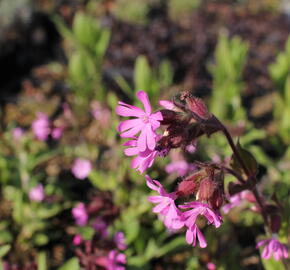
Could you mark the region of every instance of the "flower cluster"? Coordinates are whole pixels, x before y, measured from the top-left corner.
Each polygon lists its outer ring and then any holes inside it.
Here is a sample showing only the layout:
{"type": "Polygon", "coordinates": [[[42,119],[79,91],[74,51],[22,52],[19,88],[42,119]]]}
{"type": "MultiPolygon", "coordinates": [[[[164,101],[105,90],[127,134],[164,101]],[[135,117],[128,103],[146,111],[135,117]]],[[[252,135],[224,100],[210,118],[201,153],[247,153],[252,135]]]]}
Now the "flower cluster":
{"type": "Polygon", "coordinates": [[[48,117],[45,113],[39,112],[38,111],[36,119],[33,121],[32,126],[32,130],[36,138],[41,141],[46,141],[50,134],[53,139],[57,140],[61,138],[63,133],[64,127],[62,126],[57,127],[53,126],[48,117]]]}
{"type": "MultiPolygon", "coordinates": [[[[204,135],[209,136],[219,131],[224,135],[233,151],[232,163],[217,161],[188,163],[182,155],[177,154],[178,158],[174,157],[171,163],[167,165],[165,169],[168,174],[174,173],[182,179],[173,192],[168,193],[160,182],[152,179],[147,175],[145,177],[147,186],[159,195],[149,196],[148,200],[154,204],[153,212],[159,215],[167,229],[173,231],[186,229],[186,240],[189,245],[196,246],[198,241],[200,248],[205,248],[207,243],[200,226],[200,217],[207,221],[207,224],[219,228],[222,223],[221,208],[225,214],[246,200],[252,203],[251,209],[261,214],[267,226],[273,234],[278,233],[280,226],[280,217],[277,211],[277,206],[264,203],[255,187],[256,183],[255,176],[257,172],[256,160],[239,145],[235,145],[231,136],[226,127],[213,115],[207,109],[203,101],[186,92],[181,93],[173,102],[165,100],[159,102],[163,109],[153,113],[147,95],[144,91],[139,91],[136,96],[143,104],[144,110],[120,101],[116,111],[118,115],[133,118],[121,122],[118,127],[121,137],[130,139],[123,145],[127,147],[124,151],[126,156],[135,156],[131,163],[131,167],[143,173],[152,166],[156,156],[165,156],[170,153],[171,149],[178,148],[187,154],[195,152],[198,139],[204,135]],[[228,185],[229,196],[225,196],[224,177],[226,173],[235,177],[239,183],[232,183],[228,185]],[[162,132],[157,133],[158,128],[162,132]]],[[[276,238],[272,238],[258,243],[257,247],[265,246],[262,257],[266,259],[272,256],[277,260],[288,257],[287,247],[279,242],[276,238]]],[[[209,268],[214,269],[216,265],[212,264],[209,268]]]]}
{"type": "Polygon", "coordinates": [[[99,197],[97,201],[93,200],[87,205],[80,203],[73,208],[72,212],[76,225],[82,227],[84,226],[91,227],[95,230],[91,240],[86,240],[84,236],[81,235],[82,230],[80,228],[79,233],[75,234],[72,241],[76,249],[75,251],[82,267],[89,270],[94,269],[119,270],[125,270],[126,256],[122,252],[127,249],[126,241],[124,233],[119,231],[111,236],[109,233],[109,225],[110,213],[106,212],[109,216],[104,216],[100,215],[99,210],[96,205],[105,209],[106,205],[100,206],[104,203],[99,197]]]}

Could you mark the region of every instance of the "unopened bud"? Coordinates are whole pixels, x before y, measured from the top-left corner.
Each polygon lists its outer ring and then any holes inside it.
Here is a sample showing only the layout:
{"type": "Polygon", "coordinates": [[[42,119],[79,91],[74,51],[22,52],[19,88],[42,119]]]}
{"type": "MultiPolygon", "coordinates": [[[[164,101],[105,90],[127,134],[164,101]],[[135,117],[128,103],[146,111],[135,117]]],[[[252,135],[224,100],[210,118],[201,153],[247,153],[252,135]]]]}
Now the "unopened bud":
{"type": "Polygon", "coordinates": [[[177,191],[180,196],[187,196],[196,193],[201,181],[204,176],[204,172],[202,171],[197,171],[199,172],[195,172],[185,178],[184,179],[183,181],[179,183],[177,191]]]}
{"type": "Polygon", "coordinates": [[[212,208],[215,210],[219,209],[223,204],[224,200],[224,197],[222,192],[218,189],[216,189],[213,194],[209,201],[212,208]]]}
{"type": "Polygon", "coordinates": [[[196,192],[197,186],[198,186],[196,182],[192,181],[188,181],[184,180],[183,181],[179,183],[177,191],[179,196],[188,196],[196,192]]]}
{"type": "Polygon", "coordinates": [[[206,178],[201,181],[198,192],[198,199],[202,201],[208,201],[212,196],[216,187],[216,184],[211,180],[212,179],[206,178]]]}
{"type": "Polygon", "coordinates": [[[208,109],[204,102],[200,99],[191,95],[190,93],[186,93],[184,94],[183,95],[184,100],[185,99],[188,109],[193,112],[201,118],[204,119],[208,119],[210,116],[208,109]]]}

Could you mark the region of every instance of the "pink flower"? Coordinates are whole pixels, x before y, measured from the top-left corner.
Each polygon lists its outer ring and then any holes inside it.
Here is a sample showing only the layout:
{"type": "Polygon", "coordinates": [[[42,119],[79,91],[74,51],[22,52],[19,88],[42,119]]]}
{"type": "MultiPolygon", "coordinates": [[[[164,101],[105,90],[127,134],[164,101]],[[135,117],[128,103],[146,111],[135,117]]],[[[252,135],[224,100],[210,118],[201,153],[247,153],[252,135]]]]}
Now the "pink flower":
{"type": "Polygon", "coordinates": [[[64,129],[64,127],[56,127],[52,129],[51,134],[52,138],[56,140],[60,139],[62,137],[64,129]]]}
{"type": "Polygon", "coordinates": [[[229,199],[229,203],[224,205],[222,208],[223,212],[226,214],[228,214],[231,209],[238,206],[242,203],[245,198],[246,195],[247,197],[248,191],[244,191],[230,197],[229,199]]]}
{"type": "Polygon", "coordinates": [[[186,240],[188,244],[192,244],[192,246],[196,246],[196,240],[197,238],[199,242],[199,246],[202,248],[205,248],[207,245],[206,241],[204,236],[197,226],[196,224],[192,224],[192,226],[188,227],[187,231],[186,232],[186,240]]]}
{"type": "Polygon", "coordinates": [[[207,219],[209,224],[213,224],[217,229],[221,224],[222,217],[216,212],[211,209],[210,209],[209,205],[203,203],[197,202],[191,202],[184,205],[178,206],[181,208],[186,209],[191,208],[193,209],[187,211],[182,214],[185,221],[185,224],[187,228],[186,235],[186,240],[188,244],[192,244],[194,247],[196,244],[196,238],[198,238],[200,247],[203,248],[207,246],[206,240],[196,224],[196,220],[199,215],[203,216],[207,219]]]}
{"type": "Polygon", "coordinates": [[[29,192],[29,197],[31,201],[35,201],[40,202],[44,199],[45,196],[43,186],[44,185],[41,184],[37,185],[38,186],[32,188],[29,192]]]}
{"type": "Polygon", "coordinates": [[[107,262],[106,270],[125,270],[125,266],[122,265],[126,264],[126,258],[125,254],[119,253],[115,250],[111,250],[108,255],[107,262]]]}
{"type": "Polygon", "coordinates": [[[276,261],[280,260],[283,258],[288,258],[288,249],[286,245],[281,243],[276,239],[273,236],[272,238],[260,241],[258,243],[256,247],[258,248],[262,246],[266,246],[265,247],[262,253],[262,258],[267,259],[269,259],[272,255],[276,261]]]}
{"type": "Polygon", "coordinates": [[[24,130],[22,128],[18,127],[14,128],[12,131],[12,135],[14,140],[19,140],[24,134],[24,130]]]}
{"type": "Polygon", "coordinates": [[[137,141],[138,140],[135,139],[125,142],[123,146],[128,146],[130,147],[124,150],[125,155],[130,156],[138,155],[132,160],[131,165],[131,167],[135,169],[141,173],[144,173],[146,169],[147,169],[152,166],[155,159],[159,152],[155,150],[151,150],[147,148],[144,152],[139,152],[139,150],[137,146],[137,141]]]}
{"type": "Polygon", "coordinates": [[[207,269],[210,270],[216,270],[216,265],[214,263],[210,262],[208,262],[207,265],[207,269]]]}
{"type": "Polygon", "coordinates": [[[168,164],[165,169],[168,174],[175,173],[177,173],[178,176],[182,177],[184,176],[194,169],[196,167],[193,165],[188,163],[184,160],[180,160],[178,161],[174,161],[168,164]]]}
{"type": "Polygon", "coordinates": [[[208,221],[209,224],[213,224],[216,228],[220,227],[222,219],[219,213],[218,213],[210,208],[208,204],[203,203],[195,201],[196,202],[190,202],[179,206],[180,208],[185,209],[192,208],[192,209],[185,212],[183,212],[183,216],[185,219],[185,224],[188,228],[189,227],[196,223],[196,218],[200,215],[204,216],[208,221]]]}
{"type": "Polygon", "coordinates": [[[164,223],[167,228],[176,230],[181,228],[184,226],[184,222],[182,219],[182,215],[181,211],[177,208],[175,204],[175,200],[177,196],[176,192],[171,193],[167,193],[164,189],[160,182],[153,180],[147,175],[145,176],[147,185],[150,189],[157,191],[159,194],[159,196],[151,196],[147,199],[151,202],[157,204],[153,209],[153,213],[158,213],[164,216],[164,223]]]}
{"type": "Polygon", "coordinates": [[[76,224],[80,226],[84,226],[86,225],[88,220],[88,216],[84,203],[79,203],[77,206],[72,209],[72,214],[75,220],[76,224]]]}
{"type": "Polygon", "coordinates": [[[106,222],[100,217],[97,217],[94,222],[92,226],[102,237],[107,237],[108,235],[108,226],[106,222]]]}
{"type": "Polygon", "coordinates": [[[33,121],[32,126],[32,130],[36,138],[42,141],[48,140],[47,139],[50,133],[50,123],[47,115],[41,112],[39,112],[38,111],[36,120],[33,121]]]}
{"type": "Polygon", "coordinates": [[[91,114],[92,114],[94,118],[100,122],[102,126],[106,126],[110,125],[111,111],[103,106],[102,105],[99,101],[94,101],[90,104],[91,106],[91,114]]]}
{"type": "Polygon", "coordinates": [[[145,111],[137,107],[121,102],[117,103],[120,105],[116,109],[116,113],[121,116],[130,117],[136,117],[136,119],[132,119],[126,120],[120,123],[118,127],[118,131],[121,132],[121,137],[127,138],[131,138],[140,132],[140,135],[137,140],[137,146],[140,152],[144,152],[147,148],[151,150],[155,149],[156,142],[155,138],[157,135],[155,131],[160,126],[160,122],[163,118],[161,112],[152,113],[151,106],[147,94],[143,91],[137,91],[137,97],[142,103],[145,109],[145,111]]]}
{"type": "Polygon", "coordinates": [[[74,162],[71,170],[73,174],[77,179],[81,179],[82,180],[86,178],[90,173],[92,169],[92,165],[90,161],[86,159],[78,158],[74,160],[74,162]]]}
{"type": "Polygon", "coordinates": [[[81,244],[83,240],[80,234],[78,234],[74,236],[73,240],[73,244],[76,246],[77,246],[81,244]]]}
{"type": "Polygon", "coordinates": [[[121,250],[125,250],[127,247],[127,245],[125,243],[125,237],[123,232],[117,232],[114,236],[114,241],[119,249],[121,250]]]}

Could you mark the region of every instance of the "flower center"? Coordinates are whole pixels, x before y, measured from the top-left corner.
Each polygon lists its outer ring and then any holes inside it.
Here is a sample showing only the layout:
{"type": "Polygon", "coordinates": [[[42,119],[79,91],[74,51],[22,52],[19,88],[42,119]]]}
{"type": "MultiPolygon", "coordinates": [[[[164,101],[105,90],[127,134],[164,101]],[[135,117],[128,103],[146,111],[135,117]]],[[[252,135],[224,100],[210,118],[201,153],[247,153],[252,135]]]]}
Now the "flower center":
{"type": "Polygon", "coordinates": [[[147,124],[149,122],[149,118],[146,114],[145,116],[142,116],[141,119],[143,123],[147,124]]]}

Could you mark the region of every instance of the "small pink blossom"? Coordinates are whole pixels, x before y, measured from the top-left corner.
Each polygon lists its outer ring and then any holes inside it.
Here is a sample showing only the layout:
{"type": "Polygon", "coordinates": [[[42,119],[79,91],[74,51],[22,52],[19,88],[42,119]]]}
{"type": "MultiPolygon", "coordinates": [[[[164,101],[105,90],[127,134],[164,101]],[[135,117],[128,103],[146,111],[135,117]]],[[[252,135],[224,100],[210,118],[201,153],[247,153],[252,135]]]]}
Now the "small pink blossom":
{"type": "Polygon", "coordinates": [[[269,259],[272,255],[276,261],[280,260],[284,258],[288,258],[288,249],[286,245],[281,243],[274,237],[272,237],[272,238],[260,241],[258,243],[256,247],[258,248],[262,246],[265,246],[263,251],[262,254],[262,258],[267,259],[269,259]]]}
{"type": "Polygon", "coordinates": [[[207,269],[210,270],[216,270],[216,265],[214,263],[210,262],[208,262],[207,265],[207,269]]]}
{"type": "Polygon", "coordinates": [[[192,244],[194,247],[196,244],[196,238],[198,238],[200,247],[203,248],[207,246],[206,241],[203,235],[199,229],[196,224],[196,220],[200,214],[201,215],[204,216],[208,221],[209,224],[213,224],[217,229],[221,224],[222,219],[220,215],[220,214],[210,208],[209,205],[203,203],[197,202],[191,202],[184,205],[179,206],[180,208],[185,209],[191,208],[193,209],[187,211],[182,214],[184,221],[185,219],[185,224],[187,228],[186,235],[186,240],[188,244],[192,244]]]}
{"type": "Polygon", "coordinates": [[[171,193],[167,193],[159,181],[153,180],[147,175],[145,176],[147,185],[150,189],[157,191],[159,194],[159,196],[151,196],[147,199],[151,202],[157,204],[153,209],[153,213],[158,213],[164,216],[164,223],[167,228],[176,230],[181,228],[184,226],[184,222],[182,219],[182,215],[181,211],[177,208],[175,204],[175,200],[177,197],[177,193],[175,192],[171,193]]]}
{"type": "Polygon", "coordinates": [[[213,225],[217,228],[221,226],[222,219],[221,215],[217,212],[211,209],[209,205],[201,202],[193,201],[195,202],[190,202],[183,205],[178,206],[183,209],[187,209],[192,208],[192,209],[185,212],[183,212],[183,216],[185,219],[185,225],[189,227],[196,222],[197,217],[200,215],[204,216],[207,219],[208,223],[213,225]]]}
{"type": "Polygon", "coordinates": [[[78,234],[74,236],[73,240],[73,244],[76,246],[77,246],[81,244],[83,240],[80,234],[78,234]]]}
{"type": "Polygon", "coordinates": [[[89,176],[90,173],[92,169],[92,165],[90,161],[86,159],[80,158],[76,158],[74,162],[71,170],[74,176],[78,179],[82,180],[89,176]]]}
{"type": "Polygon", "coordinates": [[[125,270],[125,268],[124,264],[126,264],[126,258],[125,254],[119,253],[115,250],[111,250],[108,255],[107,262],[106,270],[125,270]]]}
{"type": "Polygon", "coordinates": [[[108,235],[108,226],[106,222],[100,217],[97,217],[93,223],[92,227],[103,237],[107,237],[108,235]]]}
{"type": "Polygon", "coordinates": [[[123,232],[117,232],[114,236],[114,241],[119,249],[122,250],[123,250],[127,249],[127,245],[125,243],[125,237],[123,232]]]}
{"type": "Polygon", "coordinates": [[[41,184],[37,185],[38,186],[32,188],[29,192],[29,197],[31,201],[35,201],[40,202],[44,199],[45,196],[43,186],[44,185],[41,184]]]}
{"type": "Polygon", "coordinates": [[[123,102],[119,102],[116,109],[116,113],[121,116],[128,117],[137,117],[133,119],[126,120],[120,123],[118,127],[118,131],[121,132],[121,137],[127,138],[131,138],[140,132],[140,134],[137,140],[137,146],[140,152],[147,151],[145,149],[154,150],[156,143],[156,139],[155,139],[157,135],[155,131],[160,126],[160,122],[163,118],[161,112],[152,113],[151,105],[150,104],[147,93],[143,91],[137,91],[137,97],[142,103],[144,107],[145,111],[135,106],[130,105],[123,102]]]}
{"type": "Polygon", "coordinates": [[[77,225],[81,226],[85,226],[87,224],[88,218],[88,214],[85,207],[84,203],[79,203],[77,206],[72,209],[72,214],[74,218],[77,225]]]}
{"type": "Polygon", "coordinates": [[[243,191],[239,193],[234,195],[229,198],[229,203],[224,205],[222,208],[223,212],[226,214],[228,214],[231,209],[233,208],[241,205],[245,199],[247,199],[250,194],[249,195],[249,191],[243,191]]]}
{"type": "Polygon", "coordinates": [[[111,112],[108,108],[106,108],[98,101],[93,101],[91,104],[91,114],[92,114],[94,118],[100,122],[102,126],[107,126],[110,124],[111,112]]]}
{"type": "Polygon", "coordinates": [[[168,174],[175,173],[177,173],[178,176],[182,177],[186,175],[191,171],[195,169],[195,166],[192,164],[187,163],[185,160],[181,160],[177,161],[174,161],[168,164],[165,169],[168,174]]]}
{"type": "Polygon", "coordinates": [[[14,140],[19,140],[24,134],[24,130],[22,128],[18,127],[14,128],[12,131],[12,135],[14,140]]]}
{"type": "Polygon", "coordinates": [[[34,134],[37,139],[43,141],[47,140],[50,133],[50,123],[47,115],[41,112],[38,112],[37,114],[37,118],[33,121],[32,126],[32,130],[34,134]]]}
{"type": "Polygon", "coordinates": [[[152,166],[154,161],[158,154],[158,151],[154,150],[151,150],[147,148],[144,152],[140,152],[137,146],[137,141],[138,140],[134,139],[124,143],[124,146],[128,146],[129,147],[124,150],[125,155],[130,156],[137,156],[132,160],[131,165],[131,167],[135,169],[141,173],[143,173],[149,168],[152,166]]]}
{"type": "Polygon", "coordinates": [[[56,140],[60,139],[62,137],[64,129],[64,127],[56,127],[52,129],[51,133],[51,137],[56,140]]]}

